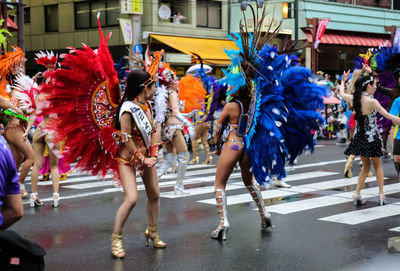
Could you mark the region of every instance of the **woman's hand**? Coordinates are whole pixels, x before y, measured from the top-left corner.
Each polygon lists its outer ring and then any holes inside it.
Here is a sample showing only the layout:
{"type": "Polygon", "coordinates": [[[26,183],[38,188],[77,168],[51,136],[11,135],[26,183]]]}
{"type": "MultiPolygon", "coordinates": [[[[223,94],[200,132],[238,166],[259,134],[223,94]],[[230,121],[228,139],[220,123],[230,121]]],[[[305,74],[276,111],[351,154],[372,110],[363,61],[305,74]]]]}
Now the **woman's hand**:
{"type": "Polygon", "coordinates": [[[345,81],[347,81],[349,78],[350,74],[350,70],[346,71],[348,72],[344,71],[343,73],[343,77],[342,80],[345,81]]]}
{"type": "Polygon", "coordinates": [[[146,158],[144,159],[144,163],[147,167],[151,167],[155,166],[156,162],[157,162],[157,158],[153,157],[149,157],[151,158],[146,158]]]}
{"type": "Polygon", "coordinates": [[[221,149],[218,148],[214,150],[216,151],[214,152],[216,156],[217,154],[219,156],[221,153],[221,149]]]}
{"type": "Polygon", "coordinates": [[[371,67],[366,64],[362,64],[363,68],[362,66],[362,70],[368,73],[372,73],[372,71],[371,67]]]}

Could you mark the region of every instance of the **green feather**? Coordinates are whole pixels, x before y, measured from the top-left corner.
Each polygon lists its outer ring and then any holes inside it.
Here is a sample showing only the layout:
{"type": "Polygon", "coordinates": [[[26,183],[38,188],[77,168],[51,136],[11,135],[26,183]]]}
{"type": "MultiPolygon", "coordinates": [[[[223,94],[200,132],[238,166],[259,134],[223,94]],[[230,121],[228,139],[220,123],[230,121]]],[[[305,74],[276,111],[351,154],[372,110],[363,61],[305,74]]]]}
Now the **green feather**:
{"type": "MultiPolygon", "coordinates": [[[[12,34],[6,29],[8,28],[2,28],[4,29],[0,29],[0,45],[2,45],[6,53],[7,51],[7,37],[3,34],[6,34],[10,36],[11,38],[12,36],[12,34]]],[[[0,25],[2,25],[4,21],[4,19],[0,19],[0,25]]]]}

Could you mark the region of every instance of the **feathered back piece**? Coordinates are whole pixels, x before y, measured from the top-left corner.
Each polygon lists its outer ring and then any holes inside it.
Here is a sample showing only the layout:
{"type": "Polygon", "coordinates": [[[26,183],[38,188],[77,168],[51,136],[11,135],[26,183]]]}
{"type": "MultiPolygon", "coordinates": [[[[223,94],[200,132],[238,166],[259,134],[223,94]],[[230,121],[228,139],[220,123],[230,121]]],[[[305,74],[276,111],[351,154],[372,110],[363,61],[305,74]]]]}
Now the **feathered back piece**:
{"type": "MultiPolygon", "coordinates": [[[[7,39],[8,37],[12,37],[12,34],[6,29],[8,28],[4,28],[0,29],[0,46],[4,46],[2,47],[6,50],[4,51],[7,52],[7,39]],[[7,35],[4,35],[5,34],[7,35]]],[[[2,25],[4,21],[4,19],[0,19],[0,25],[2,25]]]]}
{"type": "Polygon", "coordinates": [[[99,23],[100,43],[98,49],[94,50],[84,44],[82,49],[69,48],[69,53],[65,54],[62,63],[63,68],[51,72],[47,75],[52,79],[48,85],[44,84],[42,88],[43,92],[48,94],[47,100],[49,104],[48,108],[43,109],[43,113],[52,117],[48,127],[56,131],[56,141],[65,140],[65,153],[67,162],[75,162],[79,156],[77,167],[94,175],[104,175],[110,170],[118,173],[118,165],[114,158],[119,147],[113,139],[113,133],[115,129],[110,126],[115,110],[120,102],[120,96],[118,75],[114,69],[114,63],[108,48],[107,43],[111,33],[104,37],[99,23]]]}
{"type": "Polygon", "coordinates": [[[186,75],[178,82],[179,96],[179,100],[184,101],[185,103],[185,109],[181,112],[185,113],[189,113],[195,110],[202,110],[202,104],[206,97],[207,93],[200,78],[195,77],[191,75],[186,75]]]}
{"type": "Polygon", "coordinates": [[[19,74],[19,73],[23,72],[24,66],[24,61],[26,61],[26,59],[23,52],[20,48],[16,46],[12,46],[12,47],[14,51],[7,52],[6,54],[0,56],[0,75],[1,79],[0,84],[0,95],[4,97],[9,98],[9,96],[6,90],[8,82],[7,80],[7,76],[11,74],[11,70],[14,70],[15,74],[19,74]]]}
{"type": "Polygon", "coordinates": [[[393,73],[397,78],[400,77],[400,48],[396,46],[397,47],[381,47],[375,57],[374,60],[376,64],[377,68],[377,70],[381,72],[384,71],[389,71],[393,73]]]}
{"type": "Polygon", "coordinates": [[[154,52],[153,57],[154,58],[150,58],[151,64],[148,66],[147,67],[146,62],[144,62],[146,71],[151,75],[151,79],[154,81],[156,80],[158,72],[159,72],[160,65],[164,52],[163,48],[162,50],[154,52]]]}
{"type": "Polygon", "coordinates": [[[35,92],[38,88],[38,86],[33,79],[28,76],[23,74],[19,74],[16,78],[14,82],[13,89],[14,91],[13,96],[17,98],[18,102],[18,107],[22,110],[23,110],[25,114],[31,114],[36,109],[35,98],[35,92]]]}
{"type": "Polygon", "coordinates": [[[206,117],[204,121],[206,122],[212,120],[213,118],[214,113],[218,110],[222,110],[223,108],[222,102],[225,101],[227,96],[226,93],[228,89],[228,85],[220,82],[218,81],[214,81],[212,89],[212,95],[210,107],[206,117]]]}
{"type": "Polygon", "coordinates": [[[49,65],[56,66],[58,62],[58,55],[54,55],[53,51],[48,52],[50,51],[43,52],[45,51],[40,51],[34,55],[36,56],[35,59],[36,63],[40,65],[47,66],[49,65]]]}
{"type": "Polygon", "coordinates": [[[268,182],[273,175],[280,179],[286,176],[285,167],[286,160],[291,162],[306,149],[312,150],[314,145],[311,129],[318,127],[318,121],[323,124],[323,119],[317,111],[323,107],[322,95],[326,95],[327,89],[316,85],[312,83],[310,70],[302,67],[292,65],[290,56],[280,53],[277,48],[266,44],[279,32],[279,27],[273,31],[268,30],[266,36],[262,37],[261,29],[265,15],[265,6],[261,16],[256,16],[253,8],[251,6],[255,23],[254,35],[247,34],[243,25],[240,26],[241,31],[240,35],[231,34],[231,38],[235,41],[239,49],[238,51],[231,50],[226,52],[232,58],[232,63],[228,70],[224,70],[226,77],[223,81],[233,87],[229,94],[246,89],[252,98],[249,108],[245,139],[245,150],[248,155],[253,174],[258,183],[268,182]]]}

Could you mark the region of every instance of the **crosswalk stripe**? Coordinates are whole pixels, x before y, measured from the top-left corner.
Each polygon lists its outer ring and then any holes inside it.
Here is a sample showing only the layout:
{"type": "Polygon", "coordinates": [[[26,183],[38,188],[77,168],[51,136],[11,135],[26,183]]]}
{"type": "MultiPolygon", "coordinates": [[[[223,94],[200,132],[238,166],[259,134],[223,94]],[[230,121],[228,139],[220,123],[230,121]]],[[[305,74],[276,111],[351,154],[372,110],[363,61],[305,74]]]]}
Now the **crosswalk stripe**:
{"type": "MultiPolygon", "coordinates": [[[[60,194],[60,201],[67,199],[70,199],[84,197],[95,195],[107,194],[108,193],[121,192],[123,191],[121,187],[114,187],[112,188],[107,188],[100,191],[91,192],[75,194],[66,196],[63,196],[62,191],[60,194]]],[[[205,182],[205,177],[200,179],[192,179],[188,181],[186,180],[185,179],[184,184],[193,184],[198,183],[205,182]]],[[[160,189],[161,188],[166,187],[170,187],[174,185],[175,185],[176,181],[169,181],[167,182],[163,182],[159,184],[160,189]]],[[[145,186],[142,184],[137,186],[139,192],[145,189],[145,186]]],[[[236,178],[240,177],[240,173],[235,173],[231,175],[232,178],[236,178]]],[[[40,200],[43,202],[49,202],[53,199],[51,198],[45,198],[40,200]]],[[[214,181],[215,177],[212,176],[207,179],[206,180],[210,181],[214,181]]],[[[22,204],[29,204],[29,201],[26,201],[22,204]]]]}
{"type": "MultiPolygon", "coordinates": [[[[326,196],[322,196],[314,198],[285,203],[268,206],[267,211],[282,214],[288,214],[313,209],[330,206],[343,203],[352,202],[352,196],[354,192],[344,192],[326,196]]],[[[375,196],[376,187],[372,187],[363,190],[364,198],[370,198],[375,196]]],[[[384,186],[385,188],[386,194],[390,194],[399,192],[396,188],[399,188],[398,184],[384,186]]],[[[365,181],[371,183],[375,179],[371,178],[365,181]]]]}
{"type": "MultiPolygon", "coordinates": [[[[305,179],[309,179],[313,178],[329,176],[334,175],[340,173],[335,172],[317,171],[315,172],[309,172],[290,175],[284,180],[287,181],[293,181],[305,179]]],[[[204,194],[209,193],[213,193],[215,189],[213,185],[208,187],[203,187],[191,189],[187,189],[188,192],[190,192],[190,195],[175,195],[174,192],[169,192],[161,193],[160,197],[171,198],[186,197],[196,195],[204,194]]],[[[227,185],[226,190],[232,190],[237,189],[244,188],[243,182],[239,184],[227,185]]]]}
{"type": "MultiPolygon", "coordinates": [[[[68,178],[68,179],[64,181],[60,181],[60,185],[61,184],[65,187],[69,188],[73,188],[75,187],[70,187],[64,185],[66,184],[75,183],[79,182],[79,183],[83,182],[94,181],[100,184],[98,185],[99,187],[104,186],[108,186],[104,184],[103,185],[100,183],[105,183],[102,181],[109,181],[113,179],[113,175],[109,174],[102,179],[101,177],[90,175],[83,175],[85,176],[78,178],[80,177],[68,178]]],[[[187,171],[185,177],[189,177],[194,176],[206,174],[213,173],[215,172],[215,168],[213,169],[202,169],[210,167],[210,165],[201,165],[203,166],[198,166],[199,170],[193,171],[187,171]]],[[[82,184],[82,186],[76,185],[78,190],[80,186],[83,189],[88,188],[92,188],[97,187],[97,185],[93,185],[87,184],[86,186],[82,184]]],[[[176,178],[176,173],[174,174],[170,174],[164,175],[162,179],[167,179],[176,178]]],[[[42,182],[38,182],[38,185],[44,186],[47,185],[52,185],[52,181],[40,181],[42,182]]],[[[142,180],[138,175],[137,182],[141,184],[142,180]]]]}
{"type": "Polygon", "coordinates": [[[396,228],[389,229],[389,231],[400,232],[400,226],[398,227],[394,227],[396,228]]]}
{"type": "MultiPolygon", "coordinates": [[[[274,190],[262,191],[262,193],[264,200],[273,198],[284,197],[292,195],[308,193],[320,190],[324,190],[343,187],[349,185],[353,185],[357,183],[358,177],[354,177],[352,178],[346,178],[333,180],[329,181],[312,183],[303,185],[295,186],[291,188],[287,189],[278,189],[274,190]]],[[[243,203],[250,202],[252,201],[252,197],[247,193],[241,194],[227,197],[227,205],[231,205],[243,203]]],[[[198,201],[198,202],[203,203],[215,205],[215,199],[207,199],[198,201]]],[[[376,179],[374,177],[369,177],[365,182],[370,182],[376,179]]]]}
{"type": "MultiPolygon", "coordinates": [[[[82,189],[95,188],[108,186],[113,185],[113,181],[99,181],[97,182],[80,184],[63,186],[63,188],[78,189],[82,189]]],[[[215,176],[206,176],[208,177],[198,178],[187,178],[184,180],[184,184],[211,182],[215,180],[215,176]]],[[[176,180],[172,180],[174,181],[160,181],[159,183],[159,187],[165,187],[164,183],[173,184],[173,186],[176,182],[176,180]]],[[[239,177],[242,175],[239,173],[235,173],[231,174],[231,178],[234,178],[239,177]]],[[[143,182],[141,178],[137,179],[137,183],[141,183],[143,182]]]]}
{"type": "Polygon", "coordinates": [[[325,217],[317,220],[324,221],[333,222],[345,224],[350,225],[354,225],[371,221],[396,215],[400,215],[400,203],[393,203],[395,204],[390,204],[356,211],[348,212],[336,215],[325,217]]]}

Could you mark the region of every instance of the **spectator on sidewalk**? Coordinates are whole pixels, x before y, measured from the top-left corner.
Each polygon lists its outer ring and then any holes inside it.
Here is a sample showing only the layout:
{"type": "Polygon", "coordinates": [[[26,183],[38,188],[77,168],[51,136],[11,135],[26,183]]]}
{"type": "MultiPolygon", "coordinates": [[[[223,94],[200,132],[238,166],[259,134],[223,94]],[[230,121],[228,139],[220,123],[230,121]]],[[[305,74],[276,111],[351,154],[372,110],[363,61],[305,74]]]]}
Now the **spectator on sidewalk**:
{"type": "Polygon", "coordinates": [[[18,175],[12,155],[7,143],[3,137],[4,136],[0,136],[0,229],[4,230],[8,228],[20,219],[23,215],[23,209],[22,200],[20,194],[20,190],[18,180],[18,175]]]}

